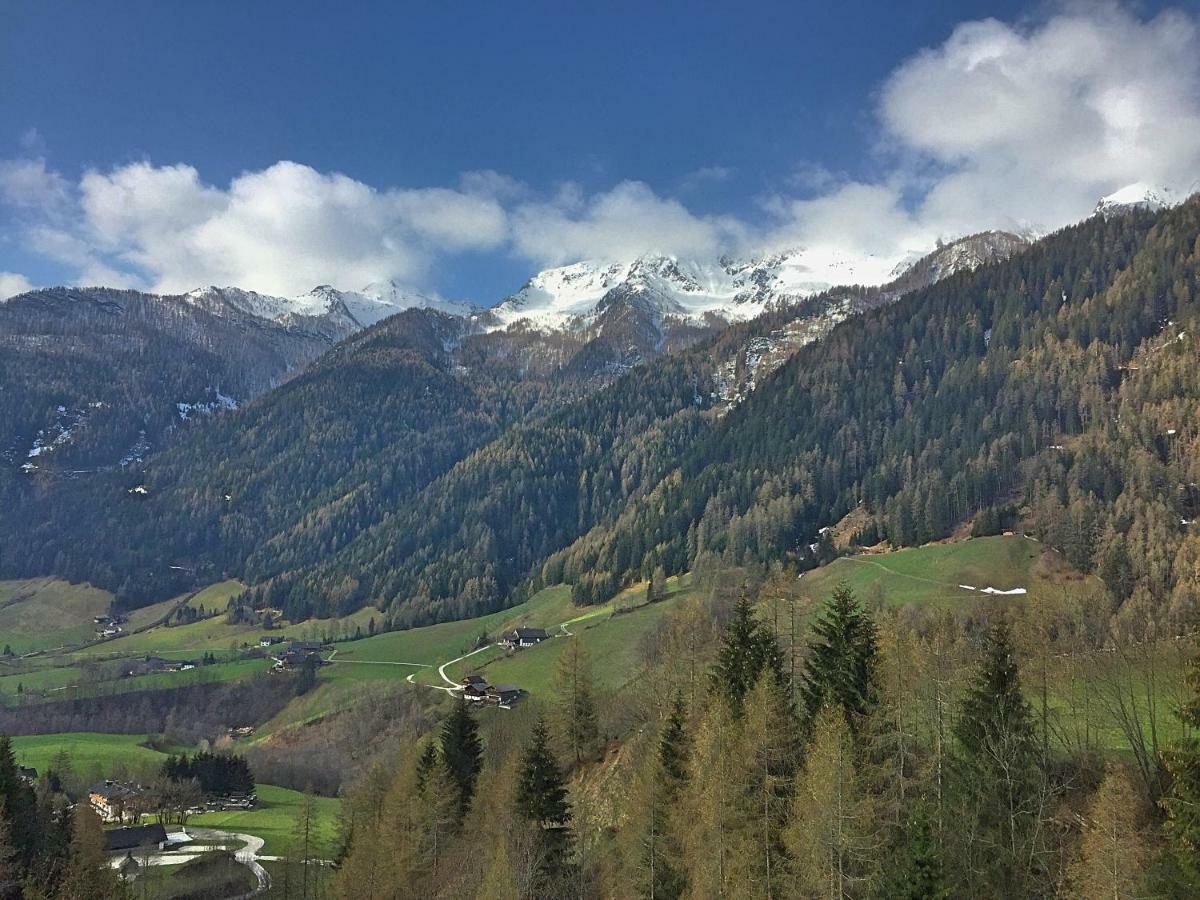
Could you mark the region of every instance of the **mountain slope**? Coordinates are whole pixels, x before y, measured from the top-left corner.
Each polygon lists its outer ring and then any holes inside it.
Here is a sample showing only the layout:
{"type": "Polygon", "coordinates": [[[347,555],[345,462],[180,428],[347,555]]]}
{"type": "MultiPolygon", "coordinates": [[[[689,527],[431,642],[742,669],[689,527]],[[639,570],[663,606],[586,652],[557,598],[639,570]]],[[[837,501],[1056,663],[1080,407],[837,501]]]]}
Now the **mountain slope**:
{"type": "Polygon", "coordinates": [[[329,348],[341,333],[323,321],[299,317],[285,324],[265,320],[226,303],[215,301],[201,307],[173,298],[104,289],[50,289],[19,296],[0,305],[0,457],[0,469],[44,474],[127,464],[164,444],[171,435],[202,413],[236,406],[264,392],[329,348]]]}

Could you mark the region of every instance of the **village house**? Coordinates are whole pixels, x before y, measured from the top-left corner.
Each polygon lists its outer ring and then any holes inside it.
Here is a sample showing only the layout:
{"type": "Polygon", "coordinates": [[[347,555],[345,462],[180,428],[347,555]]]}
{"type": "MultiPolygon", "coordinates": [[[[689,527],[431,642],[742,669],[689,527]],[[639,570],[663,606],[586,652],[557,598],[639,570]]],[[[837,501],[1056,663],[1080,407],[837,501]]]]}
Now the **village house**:
{"type": "Polygon", "coordinates": [[[30,785],[34,785],[37,781],[38,777],[38,772],[36,768],[23,766],[19,766],[19,775],[23,781],[30,785]]]}
{"type": "Polygon", "coordinates": [[[473,702],[483,702],[487,699],[488,685],[486,680],[483,676],[476,674],[465,676],[462,682],[463,688],[463,695],[466,700],[473,702]]]}
{"type": "Polygon", "coordinates": [[[259,646],[263,648],[268,648],[272,646],[283,642],[287,640],[286,636],[276,635],[263,635],[259,641],[259,646]]]}
{"type": "Polygon", "coordinates": [[[150,849],[163,850],[169,841],[164,827],[161,823],[110,829],[105,831],[105,849],[109,852],[133,851],[139,849],[150,849]]]}
{"type": "Polygon", "coordinates": [[[318,652],[322,650],[325,645],[319,641],[305,641],[292,641],[288,644],[287,651],[294,653],[305,653],[318,652]]]}
{"type": "Polygon", "coordinates": [[[518,649],[532,647],[550,637],[544,629],[521,626],[503,636],[502,643],[511,649],[518,649]]]}
{"type": "Polygon", "coordinates": [[[122,671],[122,677],[131,677],[152,674],[158,672],[167,671],[170,664],[168,660],[155,656],[148,656],[143,659],[129,663],[122,671]]]}
{"type": "Polygon", "coordinates": [[[122,783],[109,779],[92,786],[88,790],[89,803],[104,822],[112,822],[135,821],[140,812],[138,802],[144,791],[138,784],[122,783]]]}
{"type": "Polygon", "coordinates": [[[520,689],[513,685],[499,685],[487,688],[487,702],[495,703],[500,706],[508,706],[519,698],[521,693],[520,689]]]}

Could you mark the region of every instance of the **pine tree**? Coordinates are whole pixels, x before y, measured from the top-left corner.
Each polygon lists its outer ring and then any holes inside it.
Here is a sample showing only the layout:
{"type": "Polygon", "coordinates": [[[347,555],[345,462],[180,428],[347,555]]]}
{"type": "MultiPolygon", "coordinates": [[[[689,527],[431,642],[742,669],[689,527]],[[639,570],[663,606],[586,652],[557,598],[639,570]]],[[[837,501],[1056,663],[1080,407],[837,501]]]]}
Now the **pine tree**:
{"type": "Polygon", "coordinates": [[[592,679],[587,657],[578,638],[570,638],[566,647],[560,655],[556,666],[555,689],[557,700],[555,711],[555,721],[566,755],[577,765],[595,751],[598,738],[598,725],[592,689],[592,679]]]}
{"type": "Polygon", "coordinates": [[[36,795],[20,774],[10,740],[7,736],[0,736],[0,804],[3,808],[3,816],[7,823],[10,841],[15,853],[15,863],[22,871],[32,865],[39,848],[39,836],[36,795]]]}
{"type": "Polygon", "coordinates": [[[656,900],[671,900],[682,895],[685,885],[680,866],[678,842],[670,826],[671,812],[688,776],[689,740],[685,729],[686,717],[681,694],[677,694],[658,741],[657,753],[649,755],[639,770],[628,805],[629,818],[622,830],[634,840],[630,858],[631,876],[627,879],[639,896],[656,900]]]}
{"type": "Polygon", "coordinates": [[[1040,754],[1029,706],[1022,694],[1018,670],[1007,625],[1000,623],[990,630],[979,668],[965,697],[954,732],[957,745],[950,762],[957,805],[947,838],[957,843],[956,862],[962,865],[963,884],[977,883],[982,872],[994,890],[1005,896],[1026,896],[1041,870],[1041,821],[1047,799],[1040,763],[1040,754]]]}
{"type": "Polygon", "coordinates": [[[518,817],[532,825],[538,852],[538,879],[543,888],[559,882],[567,873],[571,844],[571,810],[562,773],[552,753],[549,730],[539,716],[520,762],[514,800],[514,807],[518,817]]]}
{"type": "Polygon", "coordinates": [[[433,741],[425,742],[416,764],[417,785],[419,790],[423,790],[429,776],[438,762],[438,750],[433,741]]]}
{"type": "Polygon", "coordinates": [[[937,850],[928,818],[921,812],[906,828],[907,839],[903,848],[903,855],[898,861],[898,867],[883,889],[882,894],[891,900],[948,900],[950,894],[941,858],[937,850]]]}
{"type": "Polygon", "coordinates": [[[785,682],[783,655],[773,633],[756,619],[751,601],[743,594],[736,603],[733,616],[723,635],[716,665],[712,675],[712,682],[716,691],[727,698],[737,708],[765,670],[781,685],[785,682]]]}
{"type": "Polygon", "coordinates": [[[810,652],[801,680],[800,694],[807,720],[811,724],[825,704],[832,704],[843,710],[853,729],[858,718],[867,714],[877,702],[873,683],[876,665],[877,647],[876,628],[870,617],[862,609],[848,585],[841,583],[835,588],[820,617],[813,627],[815,637],[810,643],[810,652]]]}
{"type": "Polygon", "coordinates": [[[15,894],[15,888],[18,883],[20,873],[16,864],[16,858],[17,852],[10,839],[10,827],[6,817],[2,799],[0,799],[0,897],[6,897],[15,894]]]}
{"type": "Polygon", "coordinates": [[[465,814],[470,805],[478,775],[482,767],[482,744],[479,736],[478,725],[465,700],[460,697],[443,726],[441,734],[441,755],[458,789],[459,819],[465,814]]]}

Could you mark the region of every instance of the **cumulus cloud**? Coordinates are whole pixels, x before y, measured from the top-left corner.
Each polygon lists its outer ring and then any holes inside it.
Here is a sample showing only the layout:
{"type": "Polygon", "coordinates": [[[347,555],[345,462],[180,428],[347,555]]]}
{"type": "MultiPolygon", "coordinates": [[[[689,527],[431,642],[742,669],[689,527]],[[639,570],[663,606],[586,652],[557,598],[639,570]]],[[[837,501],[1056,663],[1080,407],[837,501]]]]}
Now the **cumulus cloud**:
{"type": "Polygon", "coordinates": [[[0,271],[0,303],[14,296],[33,290],[33,286],[29,280],[20,274],[0,271]]]}
{"type": "Polygon", "coordinates": [[[576,184],[563,185],[552,200],[522,204],[512,212],[513,245],[517,253],[543,265],[555,265],[587,258],[620,260],[650,252],[688,256],[713,256],[745,234],[745,227],[732,218],[697,216],[675,199],[661,197],[643,182],[625,181],[608,191],[586,197],[576,184]]]}
{"type": "Polygon", "coordinates": [[[507,235],[507,214],[494,196],[445,188],[381,191],[341,174],[326,174],[293,162],[280,162],[264,170],[242,174],[224,188],[205,183],[196,169],[188,165],[156,166],[142,161],[106,172],[88,171],[74,187],[39,161],[17,161],[0,168],[0,195],[11,205],[42,210],[42,219],[25,224],[25,241],[34,251],[77,270],[79,282],[142,286],[161,292],[177,292],[208,284],[235,284],[278,294],[300,293],[321,282],[358,287],[377,280],[421,281],[437,254],[499,245],[507,235]],[[56,211],[66,204],[77,214],[68,219],[56,211]]]}
{"type": "Polygon", "coordinates": [[[1061,5],[1054,14],[1034,24],[1012,25],[991,19],[960,24],[942,45],[919,52],[891,73],[879,92],[880,144],[894,162],[884,179],[870,183],[846,181],[819,167],[801,166],[798,188],[816,191],[815,198],[768,197],[764,204],[777,218],[766,240],[771,245],[833,243],[887,254],[928,247],[936,237],[951,237],[988,228],[1052,229],[1088,216],[1098,198],[1136,181],[1164,187],[1180,198],[1200,188],[1200,40],[1196,19],[1172,10],[1144,22],[1118,4],[1061,5]]]}

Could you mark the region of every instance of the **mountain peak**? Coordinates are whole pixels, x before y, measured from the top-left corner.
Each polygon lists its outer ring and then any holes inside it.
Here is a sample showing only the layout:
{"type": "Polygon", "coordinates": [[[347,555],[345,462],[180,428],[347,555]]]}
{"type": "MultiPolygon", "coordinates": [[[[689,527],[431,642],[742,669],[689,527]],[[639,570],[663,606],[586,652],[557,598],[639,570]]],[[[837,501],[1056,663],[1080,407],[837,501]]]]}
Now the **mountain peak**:
{"type": "Polygon", "coordinates": [[[1094,214],[1104,215],[1136,209],[1158,210],[1174,204],[1173,194],[1169,189],[1142,182],[1134,182],[1100,199],[1095,207],[1094,214]]]}

